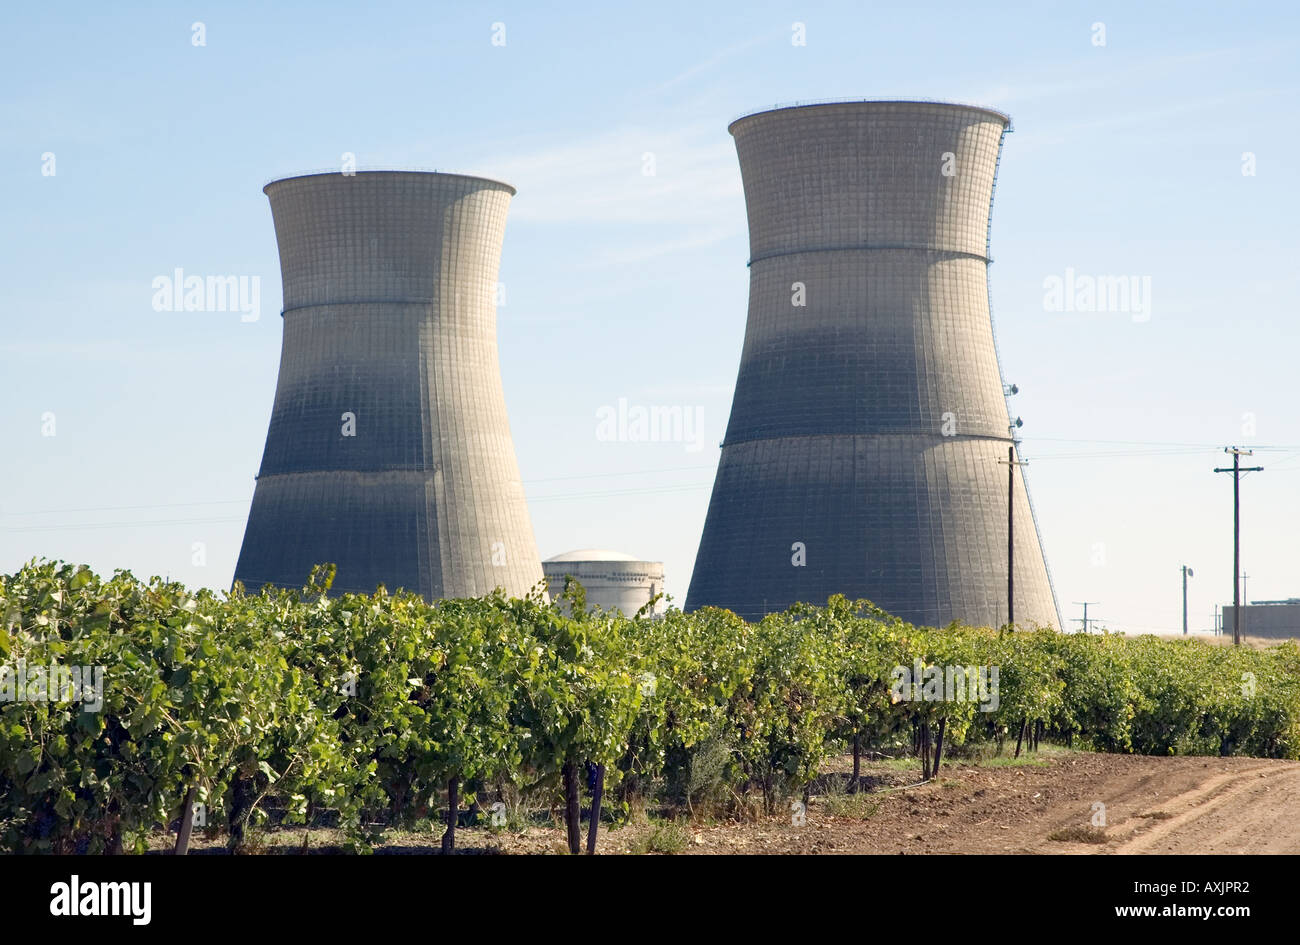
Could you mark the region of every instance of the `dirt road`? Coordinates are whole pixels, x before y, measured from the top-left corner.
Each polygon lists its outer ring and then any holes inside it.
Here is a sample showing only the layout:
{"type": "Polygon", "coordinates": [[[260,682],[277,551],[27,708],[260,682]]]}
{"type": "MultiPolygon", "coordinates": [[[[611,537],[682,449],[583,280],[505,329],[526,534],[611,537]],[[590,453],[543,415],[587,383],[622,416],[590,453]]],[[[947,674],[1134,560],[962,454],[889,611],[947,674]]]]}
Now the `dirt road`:
{"type": "Polygon", "coordinates": [[[937,783],[883,792],[859,812],[870,816],[843,816],[843,800],[813,798],[804,827],[777,823],[696,830],[688,852],[715,853],[750,852],[826,853],[1058,853],[1081,854],[1300,853],[1300,762],[1231,758],[1168,758],[1062,753],[1043,766],[1005,767],[957,766],[943,771],[937,783]]]}

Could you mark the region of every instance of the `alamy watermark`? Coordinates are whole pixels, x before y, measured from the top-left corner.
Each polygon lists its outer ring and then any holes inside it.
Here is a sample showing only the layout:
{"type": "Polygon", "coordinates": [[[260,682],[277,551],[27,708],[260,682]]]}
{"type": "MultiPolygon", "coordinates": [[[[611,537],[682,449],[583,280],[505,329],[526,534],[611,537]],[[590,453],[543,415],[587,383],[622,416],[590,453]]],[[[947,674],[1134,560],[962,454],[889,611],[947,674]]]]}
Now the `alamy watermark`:
{"type": "Polygon", "coordinates": [[[26,659],[19,659],[15,665],[0,665],[0,703],[13,702],[82,702],[84,711],[94,713],[103,709],[105,666],[64,666],[57,664],[28,666],[26,659]]]}
{"type": "Polygon", "coordinates": [[[81,880],[78,874],[72,874],[68,882],[56,882],[50,886],[51,901],[49,907],[50,914],[57,917],[80,916],[121,916],[130,917],[134,926],[150,925],[152,884],[148,881],[95,882],[81,880]]]}
{"type": "Polygon", "coordinates": [[[894,703],[914,701],[933,702],[977,702],[981,712],[995,712],[1000,704],[998,666],[925,665],[917,658],[912,666],[896,665],[892,671],[891,699],[894,703]]]}
{"type": "Polygon", "coordinates": [[[620,397],[616,405],[603,405],[596,412],[597,423],[596,436],[599,442],[646,442],[683,443],[686,452],[699,452],[704,446],[700,420],[702,408],[698,406],[666,405],[653,405],[649,406],[630,404],[626,398],[620,397]]]}
{"type": "Polygon", "coordinates": [[[171,276],[161,275],[153,278],[151,285],[154,291],[151,307],[158,312],[239,312],[243,322],[256,322],[260,317],[260,276],[212,276],[186,275],[179,266],[171,276]]]}
{"type": "Polygon", "coordinates": [[[1071,267],[1067,267],[1063,276],[1053,274],[1046,277],[1042,285],[1044,290],[1043,305],[1047,312],[1068,312],[1131,313],[1134,322],[1145,322],[1151,318],[1151,276],[1130,275],[1080,275],[1071,267]]]}

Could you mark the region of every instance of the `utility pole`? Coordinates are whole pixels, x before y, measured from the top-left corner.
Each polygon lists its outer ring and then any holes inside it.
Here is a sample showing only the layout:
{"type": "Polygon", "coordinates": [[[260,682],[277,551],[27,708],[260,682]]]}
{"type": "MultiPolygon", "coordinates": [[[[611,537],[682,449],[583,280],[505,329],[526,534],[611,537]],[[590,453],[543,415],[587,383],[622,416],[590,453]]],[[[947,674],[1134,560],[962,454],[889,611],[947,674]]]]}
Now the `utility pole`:
{"type": "Polygon", "coordinates": [[[1008,449],[1008,458],[1006,462],[1008,466],[1008,544],[1007,548],[1008,566],[1007,591],[1008,609],[1008,626],[1014,630],[1014,543],[1013,539],[1014,521],[1014,471],[1017,466],[1029,465],[1026,461],[1016,461],[1015,456],[1015,448],[1012,444],[1008,449]]]}
{"type": "Polygon", "coordinates": [[[1246,472],[1262,471],[1263,467],[1240,467],[1240,457],[1253,455],[1253,451],[1239,449],[1235,447],[1225,447],[1224,452],[1233,455],[1233,466],[1229,468],[1214,468],[1215,473],[1233,473],[1234,503],[1234,586],[1233,590],[1234,612],[1233,632],[1234,646],[1240,646],[1240,585],[1237,577],[1241,574],[1240,564],[1240,492],[1239,487],[1241,473],[1246,472]]]}
{"type": "Polygon", "coordinates": [[[1192,569],[1184,564],[1182,570],[1183,617],[1183,635],[1188,635],[1188,614],[1187,591],[1187,579],[1194,576],[1192,569]]]}
{"type": "Polygon", "coordinates": [[[1089,632],[1089,620],[1087,614],[1087,609],[1090,604],[1095,604],[1099,602],[1073,602],[1074,604],[1083,606],[1083,618],[1074,618],[1077,620],[1081,620],[1082,628],[1082,632],[1086,634],[1089,632]]]}
{"type": "MultiPolygon", "coordinates": [[[[1242,593],[1242,607],[1247,609],[1249,605],[1247,585],[1248,574],[1243,571],[1241,575],[1242,593]]],[[[1247,632],[1250,627],[1243,625],[1242,632],[1243,637],[1247,632]]],[[[1243,624],[1246,622],[1243,614],[1243,624]]]]}

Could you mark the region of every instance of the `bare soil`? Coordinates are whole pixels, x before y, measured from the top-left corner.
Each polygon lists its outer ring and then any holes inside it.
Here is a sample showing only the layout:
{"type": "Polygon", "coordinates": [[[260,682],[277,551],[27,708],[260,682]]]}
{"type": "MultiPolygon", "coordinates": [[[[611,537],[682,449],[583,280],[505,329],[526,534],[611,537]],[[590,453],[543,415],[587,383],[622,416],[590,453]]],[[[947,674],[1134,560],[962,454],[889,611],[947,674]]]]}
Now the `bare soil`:
{"type": "MultiPolygon", "coordinates": [[[[852,796],[842,792],[849,759],[840,759],[818,781],[800,824],[797,810],[749,822],[634,818],[630,824],[602,830],[598,853],[787,854],[1195,854],[1300,853],[1300,762],[1237,758],[1124,756],[1045,748],[1039,755],[1012,764],[1008,758],[946,763],[936,780],[918,785],[919,773],[896,761],[867,764],[868,792],[852,796]]],[[[565,852],[559,820],[518,829],[460,828],[456,852],[521,854],[565,852]]],[[[376,853],[413,854],[438,852],[440,826],[421,830],[387,832],[376,853]]],[[[305,834],[301,827],[260,832],[259,849],[267,853],[301,853],[305,834]]],[[[337,838],[329,831],[313,830],[307,846],[314,853],[337,852],[337,838]]],[[[219,841],[196,838],[195,853],[221,846],[219,841]]],[[[170,839],[159,835],[158,848],[170,839]]]]}
{"type": "Polygon", "coordinates": [[[1064,752],[1044,759],[1046,764],[1010,766],[960,765],[943,769],[935,782],[878,794],[879,809],[864,819],[829,814],[827,797],[814,797],[808,806],[806,826],[796,827],[787,821],[697,830],[690,852],[717,853],[750,852],[912,854],[1222,854],[1300,853],[1300,762],[1237,758],[1165,758],[1064,752]]]}

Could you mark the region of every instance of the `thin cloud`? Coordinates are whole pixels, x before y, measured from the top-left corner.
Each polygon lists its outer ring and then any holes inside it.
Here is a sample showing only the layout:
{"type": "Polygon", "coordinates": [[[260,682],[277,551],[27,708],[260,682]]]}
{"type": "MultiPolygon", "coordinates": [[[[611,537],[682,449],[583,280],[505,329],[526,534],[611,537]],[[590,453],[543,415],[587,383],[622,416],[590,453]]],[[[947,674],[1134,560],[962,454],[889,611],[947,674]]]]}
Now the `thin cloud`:
{"type": "Polygon", "coordinates": [[[1059,144],[1080,133],[1133,125],[1149,125],[1164,119],[1216,108],[1248,99],[1282,95],[1294,97],[1298,92],[1294,87],[1256,90],[1226,95],[1220,95],[1181,102],[1162,108],[1107,115],[1099,118],[1074,122],[1068,122],[1050,126],[1037,133],[1020,136],[1016,146],[1035,144],[1059,144]]]}
{"type": "Polygon", "coordinates": [[[718,219],[738,210],[743,214],[741,181],[730,138],[710,124],[673,129],[621,128],[576,143],[552,146],[510,157],[484,160],[478,164],[488,175],[509,181],[519,189],[510,209],[513,220],[552,223],[694,223],[716,225],[718,219]]]}
{"type": "Polygon", "coordinates": [[[672,254],[710,247],[742,233],[744,229],[743,222],[738,226],[713,228],[693,233],[682,238],[637,246],[622,250],[604,250],[593,260],[578,268],[595,269],[638,264],[672,254]]]}
{"type": "MultiPolygon", "coordinates": [[[[1049,73],[1014,78],[991,87],[984,87],[979,94],[972,96],[972,101],[987,102],[995,106],[1043,100],[1078,93],[1118,87],[1133,87],[1136,81],[1144,77],[1168,78],[1170,74],[1187,67],[1200,68],[1211,62],[1236,60],[1248,56],[1251,61],[1263,61],[1275,54],[1292,51],[1297,44],[1293,42],[1260,44],[1246,48],[1234,46],[1151,58],[1127,65],[1112,65],[1099,71],[1096,58],[1082,57],[1052,69],[1049,73]]],[[[1096,50],[1097,55],[1109,55],[1109,50],[1096,50]]]]}
{"type": "Polygon", "coordinates": [[[662,92],[709,71],[725,60],[754,47],[769,41],[782,34],[778,31],[771,31],[753,37],[723,49],[704,60],[684,70],[656,87],[655,92],[662,92]]]}

